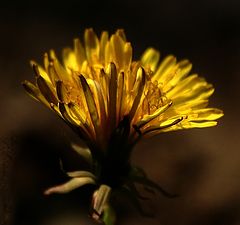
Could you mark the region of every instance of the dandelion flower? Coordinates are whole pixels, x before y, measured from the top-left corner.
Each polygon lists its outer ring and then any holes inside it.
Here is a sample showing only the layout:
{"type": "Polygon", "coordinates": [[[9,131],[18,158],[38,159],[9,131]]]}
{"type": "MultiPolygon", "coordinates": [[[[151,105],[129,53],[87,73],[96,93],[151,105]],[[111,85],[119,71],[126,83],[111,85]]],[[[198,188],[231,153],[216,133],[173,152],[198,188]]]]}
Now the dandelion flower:
{"type": "Polygon", "coordinates": [[[67,183],[47,189],[46,194],[57,193],[65,193],[87,184],[95,184],[97,188],[93,195],[92,206],[93,210],[92,217],[98,220],[103,217],[107,225],[112,223],[108,222],[115,219],[109,217],[110,208],[108,202],[111,192],[118,188],[122,188],[130,196],[136,200],[140,197],[135,186],[137,182],[168,195],[161,187],[149,180],[142,170],[131,165],[130,160],[131,150],[141,137],[154,135],[164,132],[173,131],[182,129],[211,127],[217,124],[216,120],[223,116],[223,112],[219,109],[207,107],[209,98],[214,92],[214,87],[196,74],[190,74],[192,65],[187,59],[178,61],[172,54],[160,60],[160,53],[152,48],[148,48],[138,61],[132,58],[133,52],[130,42],[127,41],[123,30],[118,30],[111,36],[104,30],[99,39],[92,29],[86,29],[84,35],[84,43],[75,38],[73,48],[64,48],[63,53],[63,61],[60,63],[53,50],[44,55],[43,66],[31,61],[36,79],[35,85],[26,80],[23,85],[28,94],[42,103],[58,115],[85,141],[87,148],[82,148],[73,144],[74,149],[92,165],[92,171],[76,171],[67,173],[70,179],[67,183]]]}

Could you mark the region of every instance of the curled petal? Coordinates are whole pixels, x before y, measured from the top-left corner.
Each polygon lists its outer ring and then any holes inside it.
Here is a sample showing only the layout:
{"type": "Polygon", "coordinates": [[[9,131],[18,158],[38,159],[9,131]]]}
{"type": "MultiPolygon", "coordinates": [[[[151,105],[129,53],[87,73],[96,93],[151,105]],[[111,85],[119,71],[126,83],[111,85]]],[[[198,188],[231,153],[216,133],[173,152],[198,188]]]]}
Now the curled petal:
{"type": "Polygon", "coordinates": [[[88,171],[73,171],[71,172],[67,172],[67,175],[70,177],[74,178],[87,177],[91,178],[95,180],[96,178],[94,174],[88,171]]]}
{"type": "Polygon", "coordinates": [[[71,144],[72,149],[75,151],[83,158],[89,163],[92,164],[92,156],[91,151],[87,148],[85,148],[75,144],[71,144]]]}
{"type": "Polygon", "coordinates": [[[73,178],[67,182],[63,184],[52,187],[48,189],[44,192],[45,195],[49,195],[54,193],[63,194],[67,193],[71,191],[87,184],[94,184],[96,183],[94,179],[91,177],[75,177],[77,178],[73,178]]]}
{"type": "Polygon", "coordinates": [[[111,192],[111,188],[107,185],[101,185],[99,189],[96,191],[95,192],[93,196],[92,205],[93,213],[92,217],[97,220],[99,220],[101,215],[102,215],[104,208],[108,202],[111,192]]]}

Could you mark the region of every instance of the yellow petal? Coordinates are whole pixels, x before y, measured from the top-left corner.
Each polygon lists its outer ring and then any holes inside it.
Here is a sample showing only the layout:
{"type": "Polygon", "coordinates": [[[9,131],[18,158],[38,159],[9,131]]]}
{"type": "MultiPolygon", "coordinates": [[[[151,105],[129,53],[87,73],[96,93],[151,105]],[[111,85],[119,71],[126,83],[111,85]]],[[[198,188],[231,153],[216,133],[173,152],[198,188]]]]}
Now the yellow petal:
{"type": "Polygon", "coordinates": [[[139,62],[132,62],[131,67],[131,72],[129,73],[125,73],[126,80],[125,83],[126,88],[126,92],[130,92],[132,90],[136,80],[138,72],[141,66],[141,63],[139,62]]]}
{"type": "Polygon", "coordinates": [[[217,121],[206,121],[204,122],[190,122],[187,124],[183,124],[183,128],[185,129],[194,128],[202,128],[215,126],[217,125],[217,121]]]}
{"type": "Polygon", "coordinates": [[[64,100],[63,101],[64,97],[63,98],[64,94],[62,81],[58,80],[60,81],[56,81],[56,90],[59,101],[63,102],[64,100]]]}
{"type": "Polygon", "coordinates": [[[169,99],[170,97],[171,99],[175,96],[177,96],[181,94],[185,91],[191,88],[193,84],[198,82],[199,80],[200,82],[199,78],[197,74],[192,74],[194,75],[191,75],[186,78],[179,83],[172,89],[168,92],[166,93],[169,99]]]}
{"type": "Polygon", "coordinates": [[[187,120],[183,120],[181,123],[174,126],[169,127],[161,130],[161,132],[166,132],[179,130],[184,129],[201,128],[203,128],[215,126],[217,125],[217,122],[215,121],[196,122],[190,122],[187,120]]]}
{"type": "Polygon", "coordinates": [[[78,63],[78,67],[80,70],[80,67],[82,64],[86,59],[86,57],[84,49],[79,39],[75,38],[77,39],[74,39],[74,51],[76,59],[77,65],[78,63]]]}
{"type": "Polygon", "coordinates": [[[160,83],[165,83],[165,79],[168,78],[169,74],[174,75],[170,73],[174,68],[176,64],[176,58],[172,55],[168,55],[170,56],[165,57],[163,61],[161,63],[155,74],[153,75],[152,80],[156,80],[160,83]]]}
{"type": "Polygon", "coordinates": [[[71,74],[73,70],[74,71],[79,71],[79,69],[77,61],[76,56],[73,50],[69,48],[65,48],[64,50],[63,48],[63,61],[66,71],[71,74]]]}
{"type": "Polygon", "coordinates": [[[76,118],[72,117],[69,112],[69,108],[68,105],[61,102],[59,104],[59,109],[64,119],[72,125],[71,127],[75,126],[77,127],[81,125],[80,121],[76,118]]]}
{"type": "Polygon", "coordinates": [[[59,109],[58,105],[54,105],[53,103],[50,103],[50,106],[53,111],[62,119],[64,120],[64,119],[59,109]]]}
{"type": "Polygon", "coordinates": [[[117,91],[117,122],[119,123],[123,118],[122,119],[123,114],[122,112],[124,101],[124,72],[121,72],[118,77],[118,81],[117,84],[118,82],[117,91]]]}
{"type": "Polygon", "coordinates": [[[92,123],[94,127],[96,134],[96,138],[99,138],[101,132],[100,125],[99,117],[95,101],[93,95],[89,86],[85,78],[81,74],[80,79],[80,81],[82,86],[85,98],[88,108],[92,123]]]}
{"type": "Polygon", "coordinates": [[[144,126],[151,121],[157,117],[161,114],[165,112],[172,104],[172,102],[169,102],[169,103],[159,108],[152,114],[148,115],[144,115],[142,119],[138,122],[136,123],[136,127],[138,127],[138,129],[144,126]]]}
{"type": "Polygon", "coordinates": [[[126,37],[125,33],[123,29],[119,29],[116,31],[116,35],[120,36],[122,40],[126,42],[126,37]]]}
{"type": "Polygon", "coordinates": [[[100,119],[100,125],[104,130],[106,127],[106,110],[105,105],[104,98],[102,93],[103,91],[101,87],[98,82],[95,81],[91,79],[87,79],[87,82],[93,94],[98,112],[100,119]]]}
{"type": "Polygon", "coordinates": [[[216,120],[223,116],[223,111],[215,108],[204,108],[206,109],[202,109],[194,110],[193,113],[188,116],[188,120],[194,121],[215,120],[216,120]]]}
{"type": "Polygon", "coordinates": [[[44,78],[48,83],[51,83],[51,81],[46,71],[39,65],[34,61],[32,61],[34,60],[30,61],[30,63],[32,66],[36,76],[40,76],[44,78]]]}
{"type": "Polygon", "coordinates": [[[132,47],[130,43],[125,43],[124,48],[124,58],[123,69],[126,71],[128,71],[130,68],[132,60],[132,47]]]}
{"type": "Polygon", "coordinates": [[[116,35],[112,35],[110,41],[112,52],[113,57],[113,61],[119,69],[125,68],[124,67],[124,43],[122,39],[121,40],[120,36],[116,35]]]}
{"type": "Polygon", "coordinates": [[[98,61],[99,59],[99,41],[96,35],[93,30],[93,29],[89,28],[91,29],[86,29],[84,35],[85,46],[86,56],[90,64],[92,64],[98,61]]]}
{"type": "Polygon", "coordinates": [[[141,61],[144,68],[147,67],[149,67],[151,71],[155,71],[157,67],[160,57],[160,53],[156,50],[152,48],[148,48],[143,54],[141,58],[141,61]]]}
{"type": "Polygon", "coordinates": [[[54,51],[52,49],[50,52],[50,57],[56,73],[60,80],[65,81],[71,81],[72,79],[71,75],[69,74],[68,73],[58,60],[54,51]]]}
{"type": "Polygon", "coordinates": [[[78,105],[71,102],[72,103],[67,104],[67,105],[69,109],[70,114],[84,125],[84,126],[89,127],[90,127],[90,125],[88,121],[87,120],[87,116],[85,110],[80,108],[78,105]]]}
{"type": "Polygon", "coordinates": [[[136,83],[136,88],[135,90],[136,96],[133,102],[131,109],[129,113],[129,119],[132,120],[140,104],[141,99],[142,97],[145,84],[146,80],[146,76],[145,72],[143,68],[141,68],[138,70],[137,77],[138,77],[136,83]]]}
{"type": "Polygon", "coordinates": [[[66,108],[68,113],[71,118],[79,123],[80,122],[79,126],[81,126],[84,131],[87,135],[87,136],[93,138],[91,139],[95,139],[95,135],[94,128],[92,124],[89,120],[85,110],[81,108],[77,105],[71,102],[72,103],[67,104],[67,106],[66,108]]]}
{"type": "Polygon", "coordinates": [[[58,101],[56,97],[56,95],[51,89],[46,82],[43,77],[39,76],[36,79],[36,80],[38,87],[42,94],[49,103],[53,103],[53,104],[57,105],[58,101]]]}
{"type": "Polygon", "coordinates": [[[106,65],[105,62],[106,64],[105,59],[105,55],[106,47],[109,37],[108,32],[104,31],[105,32],[102,32],[100,40],[100,61],[104,66],[106,65]]]}
{"type": "Polygon", "coordinates": [[[176,110],[183,111],[188,110],[186,111],[200,109],[205,108],[208,104],[209,101],[206,99],[197,100],[199,99],[195,100],[180,103],[175,107],[176,110]]]}
{"type": "Polygon", "coordinates": [[[116,112],[117,94],[117,71],[116,67],[114,63],[112,63],[109,65],[110,73],[109,90],[109,101],[108,110],[109,124],[109,128],[112,132],[115,129],[116,125],[116,112]]]}
{"type": "Polygon", "coordinates": [[[41,93],[39,89],[34,85],[30,82],[28,81],[24,81],[22,84],[27,93],[34,99],[39,101],[41,102],[48,107],[50,107],[49,103],[41,93]]]}
{"type": "Polygon", "coordinates": [[[166,129],[169,128],[173,127],[181,122],[184,118],[184,117],[180,115],[178,116],[177,116],[170,118],[163,122],[158,126],[151,126],[143,130],[143,133],[144,135],[152,132],[161,132],[166,129]]]}
{"type": "Polygon", "coordinates": [[[176,66],[175,71],[172,71],[172,74],[170,74],[168,79],[165,79],[165,83],[163,87],[163,92],[169,92],[169,90],[170,90],[178,84],[179,84],[179,82],[185,78],[191,70],[192,66],[192,64],[187,60],[183,60],[176,64],[176,66]]]}
{"type": "Polygon", "coordinates": [[[213,94],[214,90],[213,86],[209,84],[205,86],[203,86],[197,85],[200,86],[195,89],[192,89],[192,91],[189,90],[189,91],[181,96],[174,98],[172,98],[173,101],[175,105],[179,104],[183,104],[181,103],[195,100],[202,100],[207,99],[213,94]]]}
{"type": "Polygon", "coordinates": [[[181,60],[178,64],[179,70],[173,82],[174,84],[172,85],[175,85],[186,76],[188,75],[192,68],[192,64],[188,61],[190,60],[181,60]]]}
{"type": "Polygon", "coordinates": [[[52,86],[55,87],[56,85],[56,81],[60,79],[59,78],[57,74],[53,65],[53,62],[50,62],[48,66],[48,74],[50,78],[52,86]]]}
{"type": "Polygon", "coordinates": [[[170,126],[172,126],[178,123],[184,119],[185,118],[181,115],[177,116],[176,116],[172,118],[170,118],[163,122],[161,122],[160,127],[160,128],[164,128],[170,126]]]}
{"type": "Polygon", "coordinates": [[[49,58],[47,53],[45,53],[44,56],[43,60],[44,64],[44,67],[45,71],[48,71],[48,68],[50,63],[49,58]]]}

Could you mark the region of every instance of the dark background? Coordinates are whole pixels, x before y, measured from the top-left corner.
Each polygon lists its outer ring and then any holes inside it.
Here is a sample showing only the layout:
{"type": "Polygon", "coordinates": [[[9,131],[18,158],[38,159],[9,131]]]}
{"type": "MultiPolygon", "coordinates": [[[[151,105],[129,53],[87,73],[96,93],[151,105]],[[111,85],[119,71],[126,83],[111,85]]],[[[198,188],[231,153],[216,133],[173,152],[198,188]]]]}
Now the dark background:
{"type": "Polygon", "coordinates": [[[46,108],[30,99],[24,92],[20,81],[33,79],[33,74],[28,62],[31,58],[41,63],[43,53],[52,48],[59,52],[64,46],[71,46],[73,37],[81,37],[85,28],[92,27],[99,35],[102,30],[113,32],[118,28],[125,28],[128,40],[132,42],[135,58],[139,57],[146,47],[152,46],[160,50],[163,56],[172,53],[179,59],[188,58],[194,63],[193,71],[203,76],[217,88],[211,99],[210,105],[223,109],[225,113],[218,126],[213,128],[180,131],[161,135],[141,142],[134,151],[133,162],[145,168],[151,178],[171,192],[181,194],[177,199],[167,199],[162,196],[154,197],[144,205],[156,213],[155,218],[142,218],[133,207],[124,200],[117,204],[119,224],[184,225],[240,225],[240,169],[239,102],[240,94],[239,90],[240,76],[239,72],[240,56],[240,1],[235,0],[167,1],[148,0],[144,1],[72,1],[23,1],[1,4],[0,15],[0,135],[0,224],[31,225],[29,224],[54,225],[94,224],[86,215],[88,210],[85,206],[88,199],[89,190],[85,189],[63,196],[43,197],[42,192],[46,187],[61,182],[66,179],[59,169],[58,158],[63,156],[66,167],[73,168],[81,163],[69,149],[68,139],[76,138],[64,124],[46,108]]]}

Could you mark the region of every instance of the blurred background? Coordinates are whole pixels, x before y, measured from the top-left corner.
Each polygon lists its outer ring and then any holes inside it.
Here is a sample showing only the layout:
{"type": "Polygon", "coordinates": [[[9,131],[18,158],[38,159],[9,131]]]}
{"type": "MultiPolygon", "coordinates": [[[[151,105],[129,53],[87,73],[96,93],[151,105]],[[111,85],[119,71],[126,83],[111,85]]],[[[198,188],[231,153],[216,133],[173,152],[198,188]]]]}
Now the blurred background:
{"type": "Polygon", "coordinates": [[[87,217],[88,209],[86,205],[90,197],[88,187],[75,191],[69,195],[44,197],[42,193],[45,188],[67,180],[59,168],[59,157],[63,157],[66,168],[76,168],[81,163],[74,153],[69,150],[69,140],[78,140],[70,130],[50,111],[27,96],[20,85],[24,79],[33,80],[33,73],[29,63],[30,58],[42,63],[43,53],[54,48],[60,56],[63,47],[72,45],[73,38],[82,37],[84,28],[93,27],[98,35],[103,30],[113,32],[118,28],[125,28],[128,40],[132,42],[136,59],[149,46],[160,49],[162,56],[172,53],[179,59],[187,58],[194,63],[193,71],[204,77],[215,86],[216,90],[210,101],[210,105],[224,110],[225,115],[214,128],[196,129],[163,134],[143,141],[135,148],[133,155],[133,163],[143,167],[152,179],[160,184],[170,192],[180,194],[178,198],[168,199],[163,196],[153,196],[151,200],[144,203],[144,207],[156,213],[154,218],[142,218],[130,203],[124,200],[117,202],[118,224],[125,225],[145,224],[158,225],[240,225],[240,139],[239,132],[240,122],[239,118],[240,80],[239,68],[240,62],[240,0],[216,0],[206,1],[176,0],[162,1],[158,0],[86,1],[31,1],[24,0],[17,2],[1,3],[0,14],[0,154],[0,224],[29,225],[66,225],[95,224],[87,217]]]}

